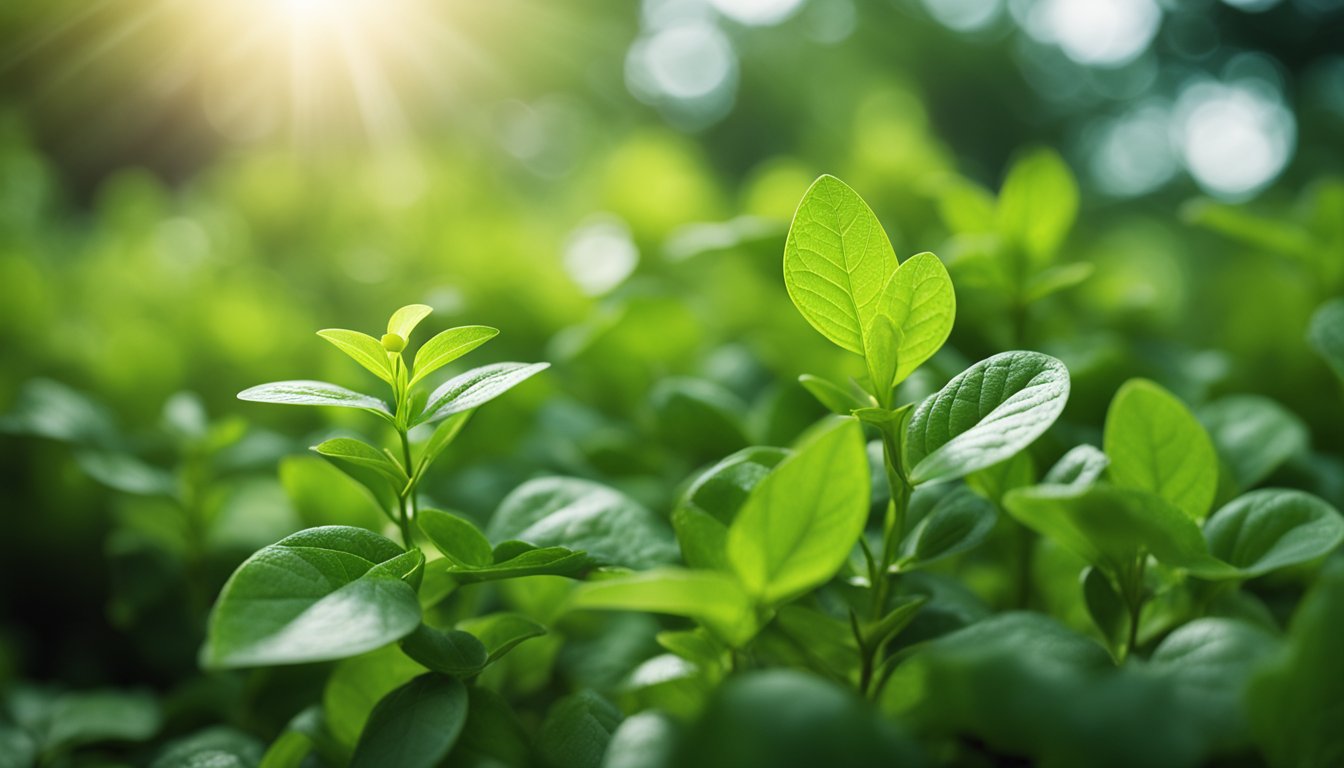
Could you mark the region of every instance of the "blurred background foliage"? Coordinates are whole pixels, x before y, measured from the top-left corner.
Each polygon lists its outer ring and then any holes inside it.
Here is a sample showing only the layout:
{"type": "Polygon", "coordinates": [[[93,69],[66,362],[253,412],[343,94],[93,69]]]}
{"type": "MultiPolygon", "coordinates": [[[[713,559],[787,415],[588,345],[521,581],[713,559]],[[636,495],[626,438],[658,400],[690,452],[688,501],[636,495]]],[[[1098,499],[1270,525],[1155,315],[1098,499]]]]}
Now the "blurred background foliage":
{"type": "Polygon", "coordinates": [[[364,375],[312,334],[332,325],[373,331],[394,307],[420,301],[435,307],[431,330],[477,322],[503,331],[476,359],[550,360],[555,368],[473,421],[426,492],[433,501],[484,518],[517,483],[548,472],[600,479],[665,515],[691,471],[748,444],[785,444],[821,412],[795,382],[798,374],[857,375],[857,364],[808,329],[783,292],[779,255],[792,209],[815,175],[833,172],[862,193],[883,220],[901,257],[932,249],[950,264],[960,303],[951,347],[903,392],[917,398],[968,362],[1009,347],[1039,348],[1066,361],[1075,391],[1048,458],[1077,438],[1096,441],[1106,404],[1121,381],[1142,374],[1166,384],[1199,409],[1229,394],[1273,397],[1310,436],[1276,472],[1344,506],[1344,404],[1338,380],[1304,340],[1314,308],[1344,290],[1344,4],[1336,0],[719,0],[423,2],[419,0],[15,0],[0,6],[0,406],[11,413],[1,450],[7,531],[0,539],[0,685],[21,678],[75,687],[138,684],[166,687],[191,674],[202,614],[223,578],[246,553],[306,524],[370,519],[302,449],[346,424],[344,415],[242,406],[233,394],[260,381],[313,377],[361,387],[364,375]],[[1044,175],[1050,194],[1036,203],[1059,223],[1040,274],[994,277],[983,265],[1013,240],[995,199],[1013,167],[1044,175]]]}

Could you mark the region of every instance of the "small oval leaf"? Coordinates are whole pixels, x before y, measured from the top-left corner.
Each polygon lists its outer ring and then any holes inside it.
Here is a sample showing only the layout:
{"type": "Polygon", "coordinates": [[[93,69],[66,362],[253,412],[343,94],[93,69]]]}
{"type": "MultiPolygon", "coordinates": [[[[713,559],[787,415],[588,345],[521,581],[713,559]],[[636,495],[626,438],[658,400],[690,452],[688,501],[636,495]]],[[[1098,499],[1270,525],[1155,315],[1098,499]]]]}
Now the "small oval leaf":
{"type": "Polygon", "coordinates": [[[1250,492],[1234,500],[1213,514],[1204,526],[1204,534],[1212,554],[1238,569],[1242,578],[1256,577],[1277,569],[1313,560],[1334,550],[1344,539],[1344,519],[1336,509],[1322,499],[1302,491],[1279,489],[1264,489],[1250,492]]]}

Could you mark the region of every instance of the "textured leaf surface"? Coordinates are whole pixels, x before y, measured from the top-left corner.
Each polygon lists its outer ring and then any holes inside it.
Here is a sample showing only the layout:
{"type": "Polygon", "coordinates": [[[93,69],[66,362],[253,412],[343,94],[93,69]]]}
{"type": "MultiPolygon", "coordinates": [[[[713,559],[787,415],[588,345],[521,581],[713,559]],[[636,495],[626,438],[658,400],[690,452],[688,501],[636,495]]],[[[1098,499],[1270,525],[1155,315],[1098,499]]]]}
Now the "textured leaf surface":
{"type": "Polygon", "coordinates": [[[666,568],[582,583],[572,592],[568,606],[572,609],[592,609],[642,611],[689,617],[699,620],[705,627],[730,645],[739,646],[750,640],[757,630],[754,611],[747,595],[733,576],[716,572],[666,568]]]}
{"type": "Polygon", "coordinates": [[[914,411],[907,428],[907,458],[912,467],[909,480],[915,484],[958,477],[994,465],[1027,447],[1056,421],[1067,401],[1070,385],[1067,368],[1053,357],[1033,352],[1016,351],[998,354],[978,363],[951,380],[943,389],[928,398],[914,411]]]}
{"type": "Polygon", "coordinates": [[[876,216],[854,190],[832,176],[821,176],[806,192],[795,214],[785,244],[784,265],[785,285],[796,307],[812,326],[832,342],[856,354],[866,354],[868,325],[882,312],[887,282],[897,268],[896,256],[876,216]]]}
{"type": "Polygon", "coordinates": [[[366,530],[340,526],[329,526],[301,531],[259,551],[242,564],[226,584],[212,613],[202,662],[209,667],[241,667],[321,661],[353,656],[400,639],[420,625],[420,612],[414,589],[403,580],[424,561],[417,551],[407,552],[391,541],[366,530]]]}
{"type": "Polygon", "coordinates": [[[388,406],[380,399],[325,382],[309,380],[294,380],[262,384],[242,391],[237,396],[239,400],[284,404],[345,407],[375,410],[384,413],[390,413],[388,406]]]}
{"type": "Polygon", "coordinates": [[[350,764],[352,768],[434,768],[447,756],[463,730],[468,714],[468,695],[465,685],[457,679],[437,674],[425,674],[389,693],[374,709],[365,727],[350,764]]]}
{"type": "Polygon", "coordinates": [[[1217,488],[1218,464],[1213,445],[1203,427],[1179,399],[1151,381],[1134,379],[1123,385],[1114,397],[1107,413],[1103,447],[1110,460],[1109,476],[1116,485],[1150,491],[1169,501],[1193,519],[1200,521],[1208,512],[1217,488]]]}
{"type": "Polygon", "coordinates": [[[443,331],[424,343],[417,351],[413,365],[414,373],[410,383],[413,385],[440,368],[452,362],[475,349],[498,335],[499,330],[486,326],[462,326],[443,331]]]}
{"type": "Polygon", "coordinates": [[[424,408],[414,423],[422,423],[442,419],[455,414],[471,410],[490,401],[539,372],[549,367],[549,363],[535,363],[531,364],[505,362],[480,367],[467,372],[445,382],[430,395],[424,408]]]}
{"type": "Polygon", "coordinates": [[[900,565],[902,569],[920,567],[969,550],[984,540],[994,528],[997,518],[994,505],[968,488],[960,487],[942,498],[907,536],[900,565]]]}
{"type": "Polygon", "coordinates": [[[771,473],[757,483],[728,530],[727,548],[729,561],[748,592],[767,602],[778,602],[822,584],[833,576],[850,554],[866,521],[869,503],[869,467],[859,422],[851,418],[836,418],[807,437],[793,455],[779,463],[771,473]]]}
{"type": "Polygon", "coordinates": [[[1297,490],[1265,489],[1250,492],[1234,500],[1213,514],[1203,528],[1212,554],[1240,570],[1242,576],[1248,578],[1264,574],[1276,569],[1310,561],[1335,549],[1344,539],[1344,517],[1329,504],[1315,496],[1297,490]]]}
{"type": "Polygon", "coordinates": [[[892,383],[899,383],[905,379],[942,347],[952,330],[955,318],[956,300],[952,282],[942,262],[932,253],[924,252],[911,257],[901,264],[894,277],[890,295],[890,317],[900,336],[896,354],[896,372],[892,383]]]}

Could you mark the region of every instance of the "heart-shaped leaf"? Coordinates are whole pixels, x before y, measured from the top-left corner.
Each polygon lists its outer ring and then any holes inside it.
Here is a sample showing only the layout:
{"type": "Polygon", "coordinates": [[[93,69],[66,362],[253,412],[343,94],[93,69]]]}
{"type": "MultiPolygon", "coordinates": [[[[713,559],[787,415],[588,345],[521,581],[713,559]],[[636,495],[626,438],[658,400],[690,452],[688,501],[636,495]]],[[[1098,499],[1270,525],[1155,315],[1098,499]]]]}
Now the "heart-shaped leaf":
{"type": "Polygon", "coordinates": [[[420,611],[414,588],[405,581],[421,568],[424,559],[416,549],[408,552],[386,538],[362,529],[340,526],[328,526],[301,531],[255,553],[239,567],[225,585],[211,615],[202,661],[209,668],[243,667],[325,661],[353,656],[401,639],[420,625],[420,611]]]}
{"type": "Polygon", "coordinates": [[[907,429],[906,457],[912,468],[908,477],[913,484],[956,478],[993,465],[1027,447],[1053,424],[1066,404],[1070,386],[1067,368],[1055,358],[1034,352],[1016,351],[999,354],[977,363],[951,380],[944,388],[921,403],[912,416],[907,429]]]}
{"type": "Polygon", "coordinates": [[[1265,489],[1250,492],[1234,500],[1213,514],[1204,526],[1204,534],[1212,554],[1239,570],[1239,578],[1251,578],[1281,568],[1313,560],[1330,552],[1344,540],[1344,517],[1328,503],[1313,495],[1295,490],[1265,489]]]}

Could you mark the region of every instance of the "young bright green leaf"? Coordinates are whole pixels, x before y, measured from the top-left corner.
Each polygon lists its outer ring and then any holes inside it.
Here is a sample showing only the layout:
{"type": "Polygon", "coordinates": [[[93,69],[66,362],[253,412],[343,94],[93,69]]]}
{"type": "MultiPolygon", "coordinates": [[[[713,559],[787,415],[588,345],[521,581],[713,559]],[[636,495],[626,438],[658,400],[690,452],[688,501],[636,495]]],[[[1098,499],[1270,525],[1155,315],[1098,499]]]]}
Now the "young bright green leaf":
{"type": "Polygon", "coordinates": [[[1272,768],[1331,768],[1344,762],[1344,729],[1340,729],[1338,713],[1344,712],[1344,654],[1340,653],[1340,638],[1344,636],[1344,566],[1337,562],[1322,571],[1320,578],[1301,602],[1288,627],[1287,641],[1281,652],[1259,668],[1252,678],[1244,699],[1252,737],[1272,768]]]}
{"type": "Polygon", "coordinates": [[[1234,500],[1214,513],[1204,525],[1204,534],[1212,554],[1239,570],[1239,578],[1252,578],[1280,568],[1311,561],[1332,551],[1344,540],[1344,516],[1322,499],[1302,491],[1279,489],[1265,489],[1250,492],[1234,500]]]}
{"type": "Polygon", "coordinates": [[[383,414],[391,414],[387,404],[377,398],[325,382],[308,380],[295,380],[263,384],[246,389],[237,395],[238,399],[245,401],[301,405],[346,407],[370,410],[383,414]]]}
{"type": "Polygon", "coordinates": [[[318,331],[318,335],[330,342],[362,366],[386,382],[392,383],[394,379],[394,372],[386,350],[378,339],[363,333],[342,329],[327,329],[318,331]]]}
{"type": "Polygon", "coordinates": [[[1074,222],[1078,205],[1078,188],[1072,173],[1061,157],[1051,149],[1037,148],[1019,157],[1009,170],[999,195],[999,228],[1001,233],[1023,251],[1031,264],[1038,268],[1046,265],[1053,259],[1074,222]]]}
{"type": "Polygon", "coordinates": [[[448,754],[458,739],[467,720],[468,696],[466,687],[459,679],[431,673],[417,678],[388,694],[374,709],[365,727],[350,763],[350,768],[435,768],[448,754]]]}
{"type": "Polygon", "coordinates": [[[866,335],[864,356],[871,391],[875,393],[888,393],[897,381],[898,356],[903,336],[888,313],[884,312],[877,315],[870,324],[866,335]]]}
{"type": "Polygon", "coordinates": [[[301,531],[261,550],[244,562],[226,583],[211,615],[202,662],[208,669],[286,664],[338,659],[359,654],[405,637],[420,624],[420,611],[413,587],[403,579],[418,570],[424,558],[416,551],[408,552],[389,540],[365,530],[337,525],[301,531]]]}
{"type": "Polygon", "coordinates": [[[584,552],[561,547],[538,548],[524,542],[506,541],[494,549],[494,564],[484,567],[462,568],[445,559],[434,561],[436,568],[441,567],[457,583],[465,584],[541,575],[550,575],[577,578],[596,567],[597,562],[584,552]]]}
{"type": "Polygon", "coordinates": [[[400,647],[405,654],[432,671],[455,677],[469,677],[481,671],[487,663],[487,650],[480,640],[468,632],[460,630],[438,630],[422,624],[400,641],[400,647]]]}
{"type": "Polygon", "coordinates": [[[741,647],[755,635],[759,628],[751,602],[736,579],[724,573],[665,568],[581,583],[571,594],[567,607],[572,610],[584,609],[642,611],[689,617],[699,621],[715,636],[734,647],[741,647]]]}
{"type": "Polygon", "coordinates": [[[677,549],[672,533],[663,519],[624,494],[601,484],[576,478],[544,477],[525,482],[502,501],[488,527],[489,538],[494,541],[517,539],[539,547],[562,547],[586,552],[591,558],[605,564],[636,568],[647,568],[677,561],[677,549]]]}
{"type": "Polygon", "coordinates": [[[1311,319],[1307,337],[1310,344],[1326,362],[1339,378],[1344,379],[1344,298],[1337,298],[1326,302],[1317,309],[1311,319]]]}
{"type": "Polygon", "coordinates": [[[1227,463],[1237,488],[1251,488],[1263,481],[1280,466],[1293,457],[1306,452],[1310,446],[1309,430],[1298,416],[1271,399],[1253,395],[1223,397],[1201,409],[1199,413],[1219,456],[1227,463]]]}
{"type": "Polygon", "coordinates": [[[943,389],[928,398],[914,411],[907,428],[906,457],[912,468],[908,477],[913,484],[956,478],[998,463],[1027,447],[1051,426],[1063,410],[1069,394],[1070,383],[1067,368],[1055,358],[1033,352],[1016,351],[997,354],[974,365],[951,380],[943,389]]]}
{"type": "Polygon", "coordinates": [[[311,449],[317,453],[334,461],[342,467],[352,465],[373,471],[384,477],[399,491],[409,483],[409,478],[402,467],[377,448],[354,438],[335,438],[323,442],[311,449]]]}
{"type": "Polygon", "coordinates": [[[1103,571],[1121,584],[1135,566],[1140,553],[1150,553],[1160,561],[1209,578],[1226,577],[1233,569],[1211,557],[1197,524],[1168,502],[1152,493],[1098,484],[1089,487],[1044,485],[1012,491],[1005,497],[1005,508],[1019,522],[1048,537],[1103,571]]]}
{"type": "Polygon", "coordinates": [[[394,643],[368,653],[338,662],[328,679],[322,698],[322,707],[326,728],[341,746],[352,751],[373,709],[384,696],[426,671],[425,667],[411,659],[394,643]]]}
{"type": "Polygon", "coordinates": [[[672,522],[685,562],[692,567],[716,570],[729,570],[726,551],[728,527],[756,484],[790,453],[787,449],[767,447],[752,447],[736,452],[702,473],[688,486],[672,515],[672,522]]]}
{"type": "Polygon", "coordinates": [[[433,372],[463,356],[498,335],[498,329],[486,326],[463,326],[446,330],[436,335],[422,345],[417,352],[413,364],[413,375],[409,384],[414,385],[433,372]]]}
{"type": "Polygon", "coordinates": [[[869,468],[864,440],[857,419],[833,417],[832,421],[808,436],[793,454],[757,483],[728,530],[727,550],[730,563],[747,591],[764,602],[777,604],[828,581],[846,561],[867,520],[869,501],[869,468]]]}
{"type": "Polygon", "coordinates": [[[871,396],[866,398],[859,393],[833,383],[825,379],[808,374],[804,374],[799,377],[799,382],[824,406],[833,413],[840,415],[849,415],[853,410],[872,406],[871,396]]]}
{"type": "Polygon", "coordinates": [[[1123,385],[1112,400],[1106,418],[1103,447],[1110,461],[1109,476],[1116,485],[1153,492],[1167,500],[1195,520],[1202,520],[1208,512],[1217,488],[1218,467],[1213,445],[1203,427],[1180,400],[1153,382],[1134,378],[1123,385]]]}
{"type": "Polygon", "coordinates": [[[547,635],[547,630],[543,626],[522,615],[510,613],[496,613],[464,620],[458,623],[458,628],[468,632],[477,637],[487,650],[487,664],[493,664],[515,647],[526,640],[547,635]]]}
{"type": "Polygon", "coordinates": [[[997,513],[993,504],[968,488],[962,487],[943,497],[906,537],[898,567],[902,570],[918,568],[969,550],[983,541],[993,529],[997,520],[997,513]]]}
{"type": "Polygon", "coordinates": [[[439,420],[454,414],[472,410],[497,397],[539,372],[549,367],[549,363],[528,364],[507,362],[493,364],[474,369],[456,377],[443,384],[430,395],[422,412],[413,420],[412,425],[439,420]]]}
{"type": "Polygon", "coordinates": [[[457,566],[465,568],[477,568],[489,566],[494,563],[492,546],[472,521],[450,513],[434,509],[422,509],[417,512],[416,521],[419,528],[435,547],[457,566]]]}
{"type": "Polygon", "coordinates": [[[1081,444],[1069,450],[1047,472],[1042,481],[1043,484],[1084,486],[1089,485],[1099,480],[1109,465],[1109,458],[1100,450],[1091,445],[1081,444]]]}
{"type": "Polygon", "coordinates": [[[825,337],[850,352],[862,355],[868,350],[867,334],[874,318],[886,310],[888,281],[897,268],[896,256],[877,217],[855,191],[834,177],[826,175],[817,179],[805,194],[794,216],[785,244],[784,265],[785,284],[789,295],[804,318],[825,337]]]}
{"type": "Polygon", "coordinates": [[[464,411],[452,415],[440,422],[435,428],[430,438],[426,441],[417,464],[416,474],[421,475],[442,453],[452,442],[461,431],[474,411],[464,411]]]}
{"type": "Polygon", "coordinates": [[[892,279],[890,314],[891,321],[899,333],[895,364],[896,368],[892,383],[897,384],[904,380],[943,346],[953,328],[956,306],[956,298],[951,279],[942,262],[933,253],[923,252],[908,259],[900,265],[892,279]]]}
{"type": "Polygon", "coordinates": [[[398,336],[404,340],[408,340],[418,323],[432,313],[432,308],[423,304],[411,304],[400,308],[390,317],[387,327],[387,332],[398,336]]]}

